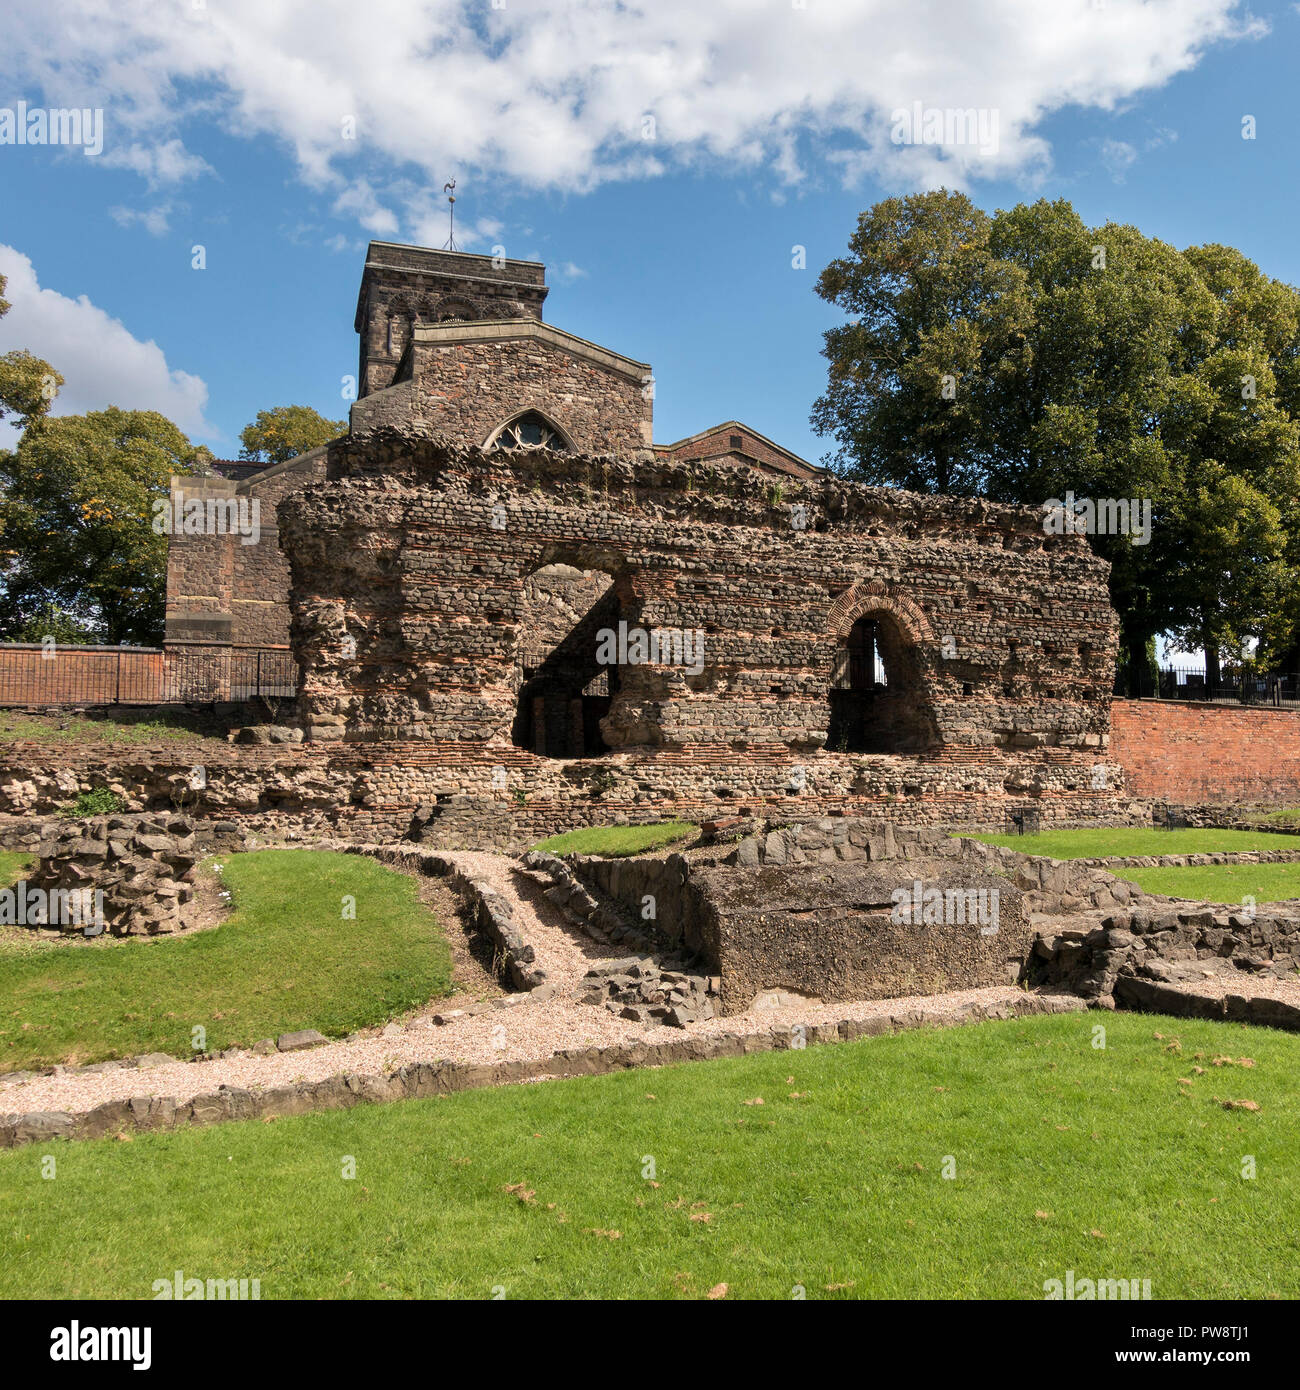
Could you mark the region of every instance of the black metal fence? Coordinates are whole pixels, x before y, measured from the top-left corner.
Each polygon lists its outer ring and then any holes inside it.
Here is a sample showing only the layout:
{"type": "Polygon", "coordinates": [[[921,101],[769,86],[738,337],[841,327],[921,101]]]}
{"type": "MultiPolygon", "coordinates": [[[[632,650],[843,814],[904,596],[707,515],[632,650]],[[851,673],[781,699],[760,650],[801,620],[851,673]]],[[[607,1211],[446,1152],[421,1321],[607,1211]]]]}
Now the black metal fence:
{"type": "Polygon", "coordinates": [[[1126,697],[1283,707],[1300,706],[1300,679],[1293,675],[1263,675],[1233,667],[1223,667],[1215,679],[1208,679],[1205,666],[1171,666],[1160,666],[1156,671],[1121,672],[1117,675],[1114,694],[1126,697]]]}
{"type": "Polygon", "coordinates": [[[170,651],[155,648],[68,646],[54,644],[0,643],[0,706],[81,706],[243,702],[254,698],[291,699],[297,694],[298,672],[291,653],[283,648],[192,648],[170,651]]]}
{"type": "Polygon", "coordinates": [[[214,701],[244,701],[255,698],[293,698],[297,695],[298,670],[291,653],[283,648],[206,649],[201,648],[167,652],[163,680],[164,702],[203,703],[214,701]]]}

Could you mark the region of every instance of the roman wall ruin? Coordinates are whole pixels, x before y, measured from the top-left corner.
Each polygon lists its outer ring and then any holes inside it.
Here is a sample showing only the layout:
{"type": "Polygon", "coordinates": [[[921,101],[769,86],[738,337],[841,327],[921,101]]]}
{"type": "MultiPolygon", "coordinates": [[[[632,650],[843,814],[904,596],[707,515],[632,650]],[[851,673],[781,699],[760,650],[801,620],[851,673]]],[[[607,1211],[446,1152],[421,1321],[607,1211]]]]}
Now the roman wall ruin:
{"type": "Polygon", "coordinates": [[[292,571],[292,643],[304,675],[299,708],[311,740],[411,748],[390,771],[404,798],[434,806],[470,800],[484,809],[548,808],[579,823],[655,809],[697,818],[752,803],[837,809],[924,806],[923,819],[1006,821],[1008,804],[1032,800],[1043,820],[1087,820],[1116,815],[1123,773],[1108,759],[1116,622],[1107,597],[1107,570],[1081,537],[1045,536],[1037,510],[863,487],[825,476],[809,482],[777,481],[752,469],[643,457],[465,447],[411,423],[354,434],[329,446],[328,480],[286,496],[280,507],[280,539],[292,571]]]}

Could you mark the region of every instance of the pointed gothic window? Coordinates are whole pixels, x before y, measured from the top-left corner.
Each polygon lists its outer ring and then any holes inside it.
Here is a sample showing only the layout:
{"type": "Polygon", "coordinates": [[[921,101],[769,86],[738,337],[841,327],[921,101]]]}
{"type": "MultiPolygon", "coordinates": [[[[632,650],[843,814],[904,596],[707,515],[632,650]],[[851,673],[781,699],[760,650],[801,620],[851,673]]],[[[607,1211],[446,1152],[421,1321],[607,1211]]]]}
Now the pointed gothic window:
{"type": "Polygon", "coordinates": [[[517,417],[501,428],[488,446],[493,450],[540,449],[563,451],[568,450],[568,445],[562,434],[540,412],[530,411],[517,417]]]}

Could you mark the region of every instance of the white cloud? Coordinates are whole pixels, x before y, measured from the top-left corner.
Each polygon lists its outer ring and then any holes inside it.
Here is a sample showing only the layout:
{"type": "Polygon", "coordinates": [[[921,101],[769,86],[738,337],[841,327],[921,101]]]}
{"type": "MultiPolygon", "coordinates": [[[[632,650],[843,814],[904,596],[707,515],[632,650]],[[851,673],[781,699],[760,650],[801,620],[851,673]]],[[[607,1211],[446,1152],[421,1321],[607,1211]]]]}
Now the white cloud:
{"type": "Polygon", "coordinates": [[[127,409],[155,409],[173,421],[186,435],[212,437],[217,433],[203,416],[209,392],[201,377],[169,367],[157,343],[139,341],[125,326],[83,296],[73,299],[39,285],[33,262],[18,250],[0,243],[0,274],[8,278],[4,296],[12,306],[0,320],[0,352],[22,347],[48,361],[66,379],[54,406],[53,414],[78,414],[112,405],[127,409]]]}
{"type": "Polygon", "coordinates": [[[109,147],[101,157],[103,165],[129,169],[145,178],[151,190],[161,186],[175,184],[213,170],[205,159],[186,150],[179,137],[151,146],[138,143],[109,147]]]}
{"type": "Polygon", "coordinates": [[[197,117],[251,138],[274,138],[292,151],[303,180],[335,196],[337,213],[384,237],[431,217],[428,189],[458,174],[536,189],[583,190],[605,181],[703,165],[754,171],[778,187],[796,188],[807,178],[810,157],[829,158],[850,181],[871,173],[894,185],[961,184],[980,176],[1032,176],[1050,165],[1051,151],[1036,127],[1050,113],[1072,105],[1110,110],[1194,66],[1207,47],[1267,28],[1244,15],[1238,0],[969,0],[864,0],[755,6],[752,0],[511,0],[499,10],[480,0],[222,0],[222,4],[103,6],[102,0],[11,0],[6,26],[9,68],[52,100],[103,105],[110,155],[159,179],[199,172],[180,141],[197,117]],[[997,112],[997,149],[890,144],[890,112],[916,104],[997,112]],[[356,139],[344,138],[346,119],[355,117],[356,139]]]}
{"type": "Polygon", "coordinates": [[[170,215],[172,208],[171,203],[165,203],[146,209],[136,209],[118,205],[109,208],[109,214],[118,225],[128,227],[139,224],[144,226],[150,234],[159,237],[165,235],[170,229],[170,215]]]}
{"type": "Polygon", "coordinates": [[[1132,144],[1118,139],[1107,139],[1102,142],[1100,149],[1100,157],[1103,164],[1110,173],[1114,182],[1123,182],[1127,172],[1137,160],[1138,152],[1132,144]]]}

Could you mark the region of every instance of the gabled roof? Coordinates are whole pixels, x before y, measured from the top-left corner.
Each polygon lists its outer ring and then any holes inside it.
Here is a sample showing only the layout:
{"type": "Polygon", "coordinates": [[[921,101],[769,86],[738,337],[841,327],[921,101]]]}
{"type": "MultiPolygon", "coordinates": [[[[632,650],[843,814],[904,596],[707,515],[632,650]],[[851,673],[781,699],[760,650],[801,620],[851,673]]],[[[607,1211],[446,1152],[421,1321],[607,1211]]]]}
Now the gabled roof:
{"type": "Polygon", "coordinates": [[[821,475],[825,470],[810,463],[747,425],[733,419],[714,426],[671,444],[655,446],[655,451],[662,455],[682,459],[713,459],[731,456],[793,476],[810,478],[821,475]],[[741,439],[738,445],[731,442],[736,435],[741,439]]]}
{"type": "Polygon", "coordinates": [[[546,343],[579,358],[595,363],[642,383],[650,374],[650,365],[622,355],[537,319],[527,319],[450,321],[431,325],[415,325],[411,340],[414,345],[445,345],[477,341],[500,342],[530,339],[546,343]]]}

